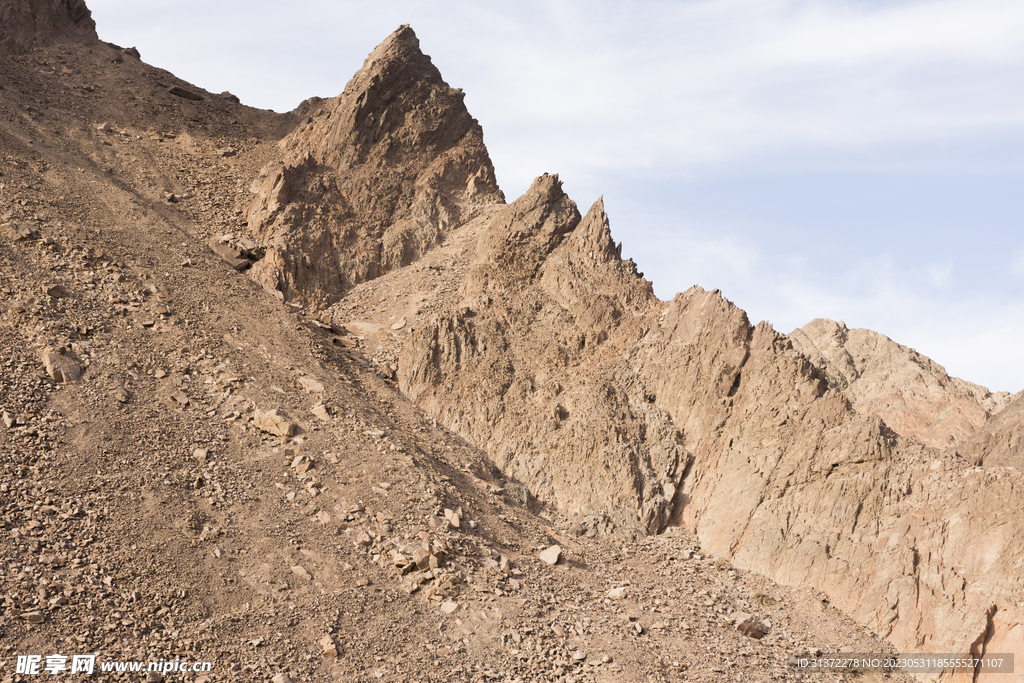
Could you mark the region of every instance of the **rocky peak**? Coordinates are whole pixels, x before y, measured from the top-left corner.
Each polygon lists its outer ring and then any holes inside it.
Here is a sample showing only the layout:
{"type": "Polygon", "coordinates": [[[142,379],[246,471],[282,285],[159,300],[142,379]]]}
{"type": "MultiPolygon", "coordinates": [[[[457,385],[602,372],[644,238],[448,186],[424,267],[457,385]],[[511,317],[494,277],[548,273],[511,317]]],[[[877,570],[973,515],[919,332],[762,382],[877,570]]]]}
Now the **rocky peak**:
{"type": "Polygon", "coordinates": [[[576,204],[562,191],[562,184],[557,175],[544,174],[536,178],[526,193],[505,208],[482,235],[479,242],[473,270],[468,282],[468,290],[489,288],[493,291],[494,283],[531,281],[547,257],[579,223],[581,218],[576,204]]]}
{"type": "Polygon", "coordinates": [[[18,54],[38,46],[46,45],[56,40],[79,39],[89,39],[98,40],[95,23],[84,0],[0,0],[0,54],[18,54]]]}
{"type": "MultiPolygon", "coordinates": [[[[339,96],[322,102],[280,145],[281,157],[266,166],[252,188],[255,195],[247,217],[256,240],[267,247],[267,258],[252,269],[252,277],[280,296],[317,305],[328,305],[353,286],[415,261],[484,206],[503,202],[479,123],[468,114],[461,90],[450,87],[421,49],[413,29],[403,25],[376,48],[339,96]]],[[[304,102],[305,112],[314,109],[304,102]]]]}
{"type": "Polygon", "coordinates": [[[413,164],[428,165],[444,154],[462,145],[471,144],[477,162],[488,169],[485,180],[477,191],[498,191],[493,179],[493,169],[482,146],[482,129],[465,108],[463,90],[450,87],[428,57],[420,49],[418,38],[408,25],[403,25],[379,45],[367,58],[362,67],[349,82],[341,95],[325,102],[322,108],[285,141],[284,147],[300,155],[310,151],[321,163],[338,170],[361,164],[371,164],[386,167],[413,164]]]}

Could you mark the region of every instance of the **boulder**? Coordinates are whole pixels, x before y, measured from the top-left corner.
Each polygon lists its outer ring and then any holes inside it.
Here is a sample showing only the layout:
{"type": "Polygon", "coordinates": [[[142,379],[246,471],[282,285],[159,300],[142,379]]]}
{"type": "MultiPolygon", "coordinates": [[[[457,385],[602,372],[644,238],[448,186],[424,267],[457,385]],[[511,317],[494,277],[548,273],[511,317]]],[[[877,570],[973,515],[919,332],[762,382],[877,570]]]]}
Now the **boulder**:
{"type": "Polygon", "coordinates": [[[277,409],[272,409],[264,411],[258,411],[254,414],[253,419],[254,426],[264,432],[274,435],[284,437],[290,437],[297,433],[298,425],[290,420],[287,415],[277,409]]]}
{"type": "Polygon", "coordinates": [[[192,101],[200,101],[204,99],[203,96],[179,86],[175,86],[170,88],[168,92],[173,95],[192,101]]]}
{"type": "Polygon", "coordinates": [[[562,550],[560,546],[556,545],[552,545],[540,553],[539,557],[541,561],[548,565],[554,565],[558,563],[562,555],[562,550]]]}
{"type": "Polygon", "coordinates": [[[48,350],[41,353],[41,359],[46,372],[53,381],[60,383],[69,383],[77,381],[82,375],[83,367],[76,357],[70,352],[64,353],[48,350]]]}

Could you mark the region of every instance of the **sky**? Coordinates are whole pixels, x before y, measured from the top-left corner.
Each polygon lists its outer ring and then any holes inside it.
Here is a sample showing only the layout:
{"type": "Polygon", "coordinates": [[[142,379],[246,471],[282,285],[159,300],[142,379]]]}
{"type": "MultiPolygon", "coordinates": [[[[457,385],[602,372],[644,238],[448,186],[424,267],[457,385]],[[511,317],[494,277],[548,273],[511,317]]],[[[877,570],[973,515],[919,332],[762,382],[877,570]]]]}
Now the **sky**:
{"type": "Polygon", "coordinates": [[[213,92],[229,90],[250,106],[288,112],[309,96],[337,96],[371,50],[398,26],[408,22],[450,86],[465,89],[468,109],[481,123],[499,183],[510,201],[524,192],[537,174],[557,173],[582,212],[603,195],[615,237],[665,300],[694,285],[720,290],[755,322],[766,319],[783,334],[821,316],[877,331],[932,358],[954,375],[999,391],[1024,390],[1024,3],[1017,0],[551,0],[514,3],[401,1],[295,0],[287,2],[88,0],[102,39],[141,50],[143,60],[213,92]]]}

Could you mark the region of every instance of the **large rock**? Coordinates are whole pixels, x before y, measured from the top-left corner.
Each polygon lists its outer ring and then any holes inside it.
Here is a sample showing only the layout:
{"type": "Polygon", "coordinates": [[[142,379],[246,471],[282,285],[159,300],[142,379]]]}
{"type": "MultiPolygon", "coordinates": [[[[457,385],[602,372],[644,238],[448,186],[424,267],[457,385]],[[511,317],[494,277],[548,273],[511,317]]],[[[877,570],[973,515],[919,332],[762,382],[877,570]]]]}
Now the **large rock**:
{"type": "Polygon", "coordinates": [[[641,321],[656,303],[650,284],[637,276],[634,263],[620,260],[600,201],[582,218],[555,176],[541,176],[524,196],[497,212],[479,238],[475,257],[462,290],[462,304],[415,328],[399,359],[400,388],[437,418],[488,449],[489,455],[507,476],[526,484],[534,495],[574,515],[596,508],[608,510],[612,520],[653,533],[667,525],[688,457],[680,434],[664,412],[645,399],[642,385],[627,382],[621,349],[641,336],[641,321]]]}
{"type": "Polygon", "coordinates": [[[73,353],[62,353],[51,350],[46,350],[41,355],[41,360],[48,375],[53,381],[60,383],[71,383],[76,381],[81,377],[83,370],[82,365],[73,353]]]}
{"type": "Polygon", "coordinates": [[[258,411],[254,414],[253,419],[254,426],[262,431],[274,435],[284,437],[290,437],[297,433],[298,428],[297,424],[291,421],[286,414],[277,409],[262,411],[258,411]]]}
{"type": "Polygon", "coordinates": [[[478,206],[503,202],[477,121],[465,109],[462,91],[448,86],[420,47],[412,28],[403,25],[375,49],[338,98],[308,103],[306,121],[281,142],[281,158],[267,165],[252,186],[255,196],[247,216],[256,241],[267,248],[266,256],[249,273],[268,290],[281,291],[286,299],[327,305],[355,285],[415,261],[476,212],[478,206]]]}

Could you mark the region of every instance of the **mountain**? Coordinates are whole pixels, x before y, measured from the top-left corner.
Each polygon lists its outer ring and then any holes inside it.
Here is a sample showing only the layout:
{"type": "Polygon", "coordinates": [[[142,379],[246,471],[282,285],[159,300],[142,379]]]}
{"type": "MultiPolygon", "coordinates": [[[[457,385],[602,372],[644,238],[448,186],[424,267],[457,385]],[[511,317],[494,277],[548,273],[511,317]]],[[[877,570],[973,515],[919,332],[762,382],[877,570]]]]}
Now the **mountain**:
{"type": "Polygon", "coordinates": [[[523,196],[505,204],[477,123],[421,50],[413,30],[402,26],[376,49],[337,99],[309,100],[285,115],[248,108],[228,93],[210,93],[95,37],[84,4],[0,2],[6,45],[19,45],[0,64],[0,348],[5,375],[0,383],[0,526],[10,542],[0,546],[0,676],[13,681],[18,656],[96,652],[108,660],[211,660],[217,680],[688,680],[803,680],[795,654],[881,651],[1022,652],[1019,452],[1020,403],[946,376],[938,365],[882,337],[821,320],[789,336],[752,321],[719,292],[695,287],[663,302],[615,243],[602,200],[582,213],[554,175],[541,175],[523,196]],[[893,419],[896,400],[924,416],[920,423],[893,419]]]}

